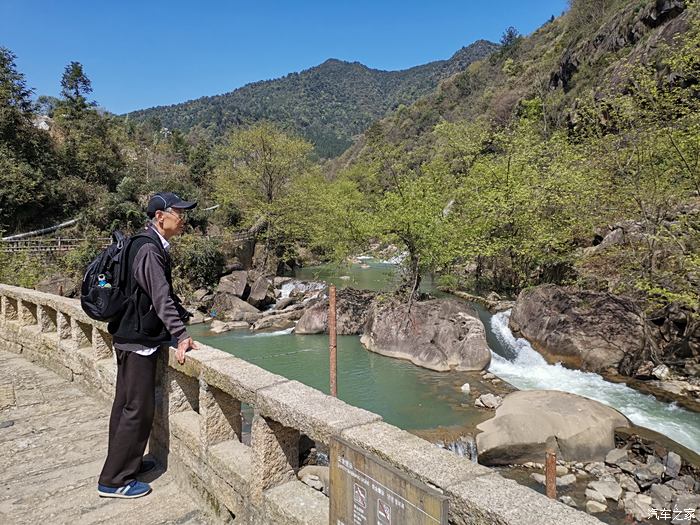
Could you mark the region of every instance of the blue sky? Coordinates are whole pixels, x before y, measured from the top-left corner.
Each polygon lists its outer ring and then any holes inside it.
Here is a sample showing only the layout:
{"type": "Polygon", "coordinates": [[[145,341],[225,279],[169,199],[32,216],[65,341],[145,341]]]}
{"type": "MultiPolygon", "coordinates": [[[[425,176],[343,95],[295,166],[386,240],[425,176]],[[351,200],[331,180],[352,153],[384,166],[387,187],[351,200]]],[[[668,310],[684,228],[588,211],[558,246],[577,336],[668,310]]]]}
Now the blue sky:
{"type": "Polygon", "coordinates": [[[458,49],[478,39],[498,40],[506,27],[513,24],[523,35],[532,32],[549,18],[566,10],[567,0],[493,0],[489,2],[463,1],[324,1],[227,2],[141,1],[122,0],[118,2],[0,0],[0,44],[17,54],[17,65],[37,94],[58,95],[63,68],[72,60],[81,62],[94,87],[93,98],[110,111],[117,113],[227,92],[250,82],[275,78],[316,65],[329,58],[357,61],[374,68],[389,70],[403,69],[430,61],[448,58],[458,49]]]}

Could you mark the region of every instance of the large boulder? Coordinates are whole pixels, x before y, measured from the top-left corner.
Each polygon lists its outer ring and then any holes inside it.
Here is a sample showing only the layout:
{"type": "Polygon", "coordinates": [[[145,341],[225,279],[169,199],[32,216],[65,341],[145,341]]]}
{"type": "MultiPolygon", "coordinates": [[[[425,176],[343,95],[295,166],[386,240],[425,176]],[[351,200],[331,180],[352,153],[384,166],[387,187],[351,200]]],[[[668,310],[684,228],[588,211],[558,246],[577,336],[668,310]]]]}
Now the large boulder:
{"type": "Polygon", "coordinates": [[[192,316],[187,320],[187,324],[192,325],[205,323],[205,317],[203,313],[195,309],[191,310],[192,316]]]}
{"type": "MultiPolygon", "coordinates": [[[[338,335],[354,335],[362,333],[366,324],[369,307],[376,294],[370,291],[350,288],[344,288],[337,291],[336,298],[336,329],[338,335]]],[[[297,324],[295,330],[295,334],[311,334],[326,333],[328,329],[328,316],[329,302],[328,298],[324,298],[307,309],[297,324]]]]}
{"type": "Polygon", "coordinates": [[[234,329],[245,329],[249,328],[249,324],[244,321],[235,321],[225,322],[218,320],[213,320],[210,326],[210,330],[212,333],[219,334],[227,332],[234,329]]]}
{"type": "Polygon", "coordinates": [[[215,296],[212,308],[218,318],[234,321],[245,321],[252,323],[258,320],[263,315],[258,309],[233,294],[219,292],[215,296]]]}
{"type": "Polygon", "coordinates": [[[312,465],[308,465],[300,468],[297,474],[298,479],[308,485],[313,487],[327,495],[330,487],[330,481],[329,466],[312,465]]]}
{"type": "Polygon", "coordinates": [[[413,302],[409,317],[407,304],[391,301],[383,303],[373,303],[361,342],[369,350],[385,355],[409,360],[419,366],[438,371],[459,370],[484,370],[490,365],[491,354],[486,341],[485,329],[476,311],[470,306],[456,299],[413,302]]]}
{"type": "Polygon", "coordinates": [[[192,304],[194,309],[199,310],[203,312],[209,312],[212,306],[214,298],[214,294],[209,292],[206,288],[202,288],[197,290],[192,294],[191,298],[192,304]]]}
{"type": "Polygon", "coordinates": [[[250,290],[250,286],[248,284],[248,271],[235,271],[226,276],[221,277],[218,285],[216,291],[231,294],[243,299],[245,299],[250,290]]]}
{"type": "Polygon", "coordinates": [[[589,247],[584,250],[584,255],[589,256],[594,255],[614,247],[627,243],[635,243],[644,240],[644,227],[642,223],[633,221],[623,221],[614,225],[603,231],[597,232],[594,242],[594,246],[589,247]]]}
{"type": "Polygon", "coordinates": [[[280,288],[285,284],[290,282],[293,281],[293,278],[288,276],[275,276],[273,280],[274,285],[276,288],[280,288]]]}
{"type": "Polygon", "coordinates": [[[274,286],[272,281],[266,277],[260,275],[254,282],[250,289],[249,295],[247,299],[248,303],[258,308],[261,308],[270,304],[272,304],[276,301],[274,286]]]}
{"type": "Polygon", "coordinates": [[[324,282],[314,281],[303,281],[293,280],[282,285],[280,289],[280,296],[283,298],[287,297],[292,298],[301,303],[307,303],[313,299],[315,299],[325,295],[327,286],[324,282]]]}
{"type": "Polygon", "coordinates": [[[273,276],[277,274],[281,261],[275,252],[267,247],[262,243],[257,243],[255,246],[252,258],[251,267],[255,269],[259,274],[273,276]]]}
{"type": "Polygon", "coordinates": [[[65,296],[66,297],[77,297],[79,294],[78,288],[75,280],[69,277],[59,274],[54,274],[44,279],[35,285],[35,289],[42,292],[65,296]]]}
{"type": "Polygon", "coordinates": [[[283,330],[294,326],[295,321],[299,319],[304,312],[301,310],[293,310],[293,311],[264,316],[263,316],[252,325],[251,329],[254,330],[272,329],[279,330],[283,330]]]}
{"type": "Polygon", "coordinates": [[[208,294],[209,296],[209,292],[210,291],[205,288],[201,288],[197,290],[192,294],[192,300],[194,303],[198,303],[202,301],[208,294]]]}
{"type": "Polygon", "coordinates": [[[295,304],[297,300],[297,298],[293,297],[286,297],[279,299],[275,304],[275,310],[281,311],[295,304]]]}
{"type": "Polygon", "coordinates": [[[510,316],[510,327],[513,332],[525,338],[551,363],[559,362],[571,368],[597,372],[616,370],[626,353],[641,354],[645,348],[645,323],[643,314],[632,300],[612,294],[551,285],[544,285],[524,290],[520,293],[510,316]]]}
{"type": "Polygon", "coordinates": [[[514,391],[505,397],[494,418],[477,425],[482,432],[476,436],[477,449],[480,463],[491,465],[533,462],[542,462],[545,456],[548,439],[553,443],[558,460],[582,462],[603,461],[610,450],[615,448],[614,428],[630,426],[629,420],[617,410],[601,403],[578,395],[560,391],[536,391],[514,391]]]}

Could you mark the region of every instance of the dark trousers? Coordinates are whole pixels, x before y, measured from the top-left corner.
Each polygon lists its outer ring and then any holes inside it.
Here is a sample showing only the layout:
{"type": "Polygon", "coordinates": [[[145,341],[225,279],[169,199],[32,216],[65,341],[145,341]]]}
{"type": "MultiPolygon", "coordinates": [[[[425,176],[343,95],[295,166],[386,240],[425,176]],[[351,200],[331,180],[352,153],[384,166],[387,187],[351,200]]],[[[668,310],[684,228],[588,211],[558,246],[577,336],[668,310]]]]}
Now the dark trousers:
{"type": "Polygon", "coordinates": [[[99,483],[111,487],[120,487],[134,480],[141,466],[143,453],[147,444],[153,422],[155,403],[155,376],[158,350],[149,356],[143,356],[132,352],[115,349],[117,361],[117,374],[115,398],[112,408],[109,426],[109,440],[107,457],[99,479],[99,483]]]}

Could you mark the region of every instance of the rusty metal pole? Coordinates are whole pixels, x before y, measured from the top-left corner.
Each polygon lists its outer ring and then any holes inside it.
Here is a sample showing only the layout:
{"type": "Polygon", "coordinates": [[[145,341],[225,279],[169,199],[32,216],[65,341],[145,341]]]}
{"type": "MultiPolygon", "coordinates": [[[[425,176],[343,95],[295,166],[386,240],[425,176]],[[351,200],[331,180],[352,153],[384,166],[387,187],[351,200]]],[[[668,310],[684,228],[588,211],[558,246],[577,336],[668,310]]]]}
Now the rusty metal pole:
{"type": "Polygon", "coordinates": [[[556,499],[556,453],[553,449],[548,447],[546,451],[545,466],[546,496],[552,499],[556,499]]]}
{"type": "Polygon", "coordinates": [[[329,285],[329,306],[328,319],[329,339],[330,361],[330,390],[332,396],[337,397],[337,336],[336,313],[336,289],[335,285],[329,285]]]}

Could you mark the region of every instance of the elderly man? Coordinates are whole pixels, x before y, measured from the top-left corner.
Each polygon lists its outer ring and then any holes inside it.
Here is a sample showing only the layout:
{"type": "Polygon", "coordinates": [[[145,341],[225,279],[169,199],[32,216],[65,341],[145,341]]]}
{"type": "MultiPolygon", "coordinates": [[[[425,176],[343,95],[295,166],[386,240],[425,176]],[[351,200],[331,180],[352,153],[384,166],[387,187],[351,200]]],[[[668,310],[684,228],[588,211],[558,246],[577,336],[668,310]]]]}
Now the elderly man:
{"type": "Polygon", "coordinates": [[[136,480],[137,476],[154,468],[155,463],[142,457],[149,437],[153,420],[155,403],[155,375],[158,349],[162,347],[166,350],[173,341],[177,344],[176,359],[184,364],[186,350],[197,347],[184,326],[188,316],[172,286],[169,240],[184,231],[187,211],[196,207],[196,202],[189,202],[170,192],[153,194],[146,210],[151,222],[144,231],[134,236],[126,248],[127,274],[126,291],[132,298],[123,316],[108,327],[112,335],[118,365],[115,397],[110,418],[108,454],[98,482],[98,493],[101,497],[134,498],[144,496],[152,490],[148,484],[136,480]]]}

